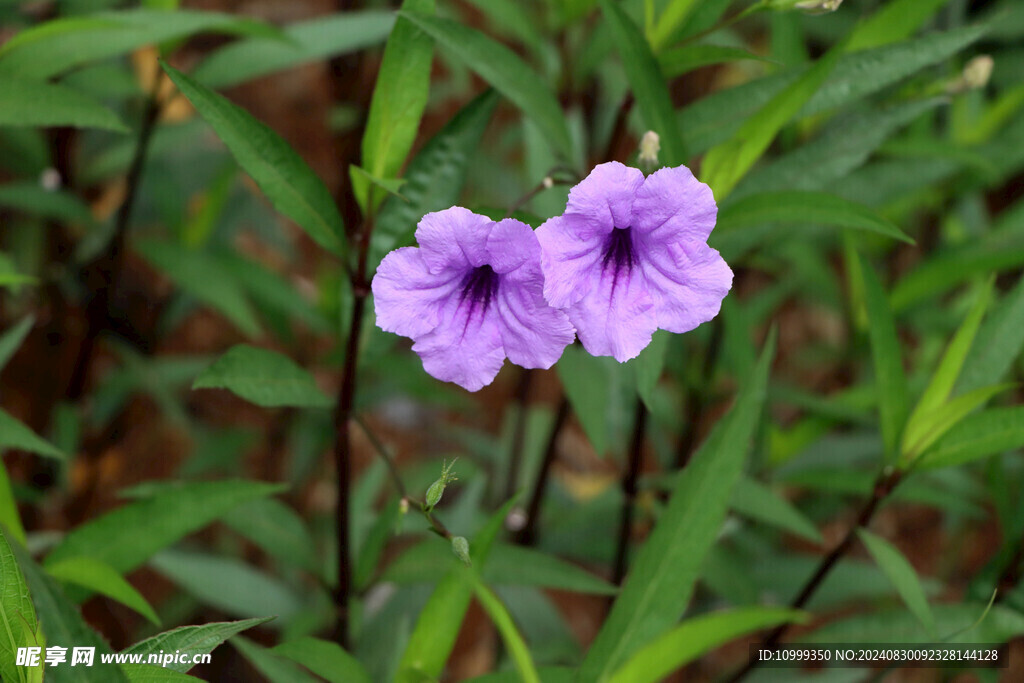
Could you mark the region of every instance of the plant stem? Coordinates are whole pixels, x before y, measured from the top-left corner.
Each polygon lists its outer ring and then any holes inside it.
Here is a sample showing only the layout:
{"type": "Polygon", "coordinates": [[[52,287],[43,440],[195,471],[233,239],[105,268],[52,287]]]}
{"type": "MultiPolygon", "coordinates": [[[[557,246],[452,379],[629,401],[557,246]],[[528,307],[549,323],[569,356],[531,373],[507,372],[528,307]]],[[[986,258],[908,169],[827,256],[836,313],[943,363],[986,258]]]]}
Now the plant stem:
{"type": "MultiPolygon", "coordinates": [[[[837,566],[839,561],[850,549],[856,539],[858,530],[869,525],[881,504],[892,492],[902,479],[903,470],[892,470],[879,476],[875,483],[872,495],[858,515],[856,521],[839,544],[827,555],[822,559],[813,575],[807,581],[798,595],[790,604],[791,609],[802,609],[807,604],[830,573],[837,566]]],[[[789,624],[784,624],[775,628],[762,642],[759,648],[766,649],[775,649],[789,628],[789,624]]],[[[760,665],[760,660],[750,659],[746,665],[730,679],[730,683],[737,683],[760,665]]]]}
{"type": "Polygon", "coordinates": [[[124,254],[131,217],[141,182],[151,138],[162,108],[158,93],[162,82],[157,64],[157,73],[152,91],[147,99],[138,135],[138,139],[126,182],[126,194],[116,216],[114,234],[106,250],[91,266],[89,270],[94,273],[97,283],[87,307],[87,331],[81,345],[65,396],[68,401],[77,401],[83,394],[95,353],[96,340],[107,327],[110,314],[111,303],[118,288],[124,263],[124,254]]]}
{"type": "Polygon", "coordinates": [[[384,461],[386,465],[391,479],[399,495],[406,500],[412,500],[409,496],[392,457],[382,442],[361,417],[354,415],[352,419],[360,426],[372,445],[384,461]]]}
{"type": "Polygon", "coordinates": [[[624,98],[619,107],[604,155],[602,158],[605,162],[617,159],[617,151],[626,135],[627,131],[628,118],[635,101],[631,91],[624,98]]]}
{"type": "Polygon", "coordinates": [[[534,484],[530,500],[527,507],[525,524],[516,534],[514,538],[515,543],[525,546],[532,546],[536,544],[538,523],[541,506],[549,478],[551,468],[557,456],[557,443],[560,432],[567,420],[570,408],[568,400],[564,395],[560,400],[545,450],[540,470],[534,484]]]}
{"type": "Polygon", "coordinates": [[[352,278],[353,301],[344,362],[334,418],[335,441],[333,450],[336,470],[337,500],[335,515],[338,561],[335,594],[336,619],[335,626],[335,637],[342,647],[348,649],[350,619],[348,603],[351,591],[351,554],[349,529],[352,446],[350,423],[353,417],[357,378],[358,355],[366,302],[370,290],[366,272],[373,221],[368,215],[357,237],[357,266],[352,278]]]}
{"type": "Polygon", "coordinates": [[[533,373],[532,369],[523,369],[520,374],[515,393],[515,402],[517,409],[510,448],[509,459],[509,465],[505,483],[504,500],[508,500],[515,494],[521,470],[522,456],[528,412],[527,404],[533,373]]]}
{"type": "Polygon", "coordinates": [[[633,514],[640,468],[642,463],[644,435],[648,413],[643,401],[638,400],[637,404],[627,470],[622,481],[622,489],[624,498],[621,512],[618,542],[613,571],[613,584],[620,585],[625,576],[627,568],[628,548],[632,530],[633,514]]]}

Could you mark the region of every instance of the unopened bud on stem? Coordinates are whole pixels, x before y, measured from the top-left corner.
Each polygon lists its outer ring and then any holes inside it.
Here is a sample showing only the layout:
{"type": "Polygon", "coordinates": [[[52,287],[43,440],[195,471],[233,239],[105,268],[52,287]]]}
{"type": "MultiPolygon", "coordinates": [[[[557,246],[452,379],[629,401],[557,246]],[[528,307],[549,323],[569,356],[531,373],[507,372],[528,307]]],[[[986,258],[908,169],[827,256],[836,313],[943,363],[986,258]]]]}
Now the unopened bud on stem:
{"type": "Polygon", "coordinates": [[[658,156],[660,149],[660,139],[657,133],[653,131],[647,131],[643,136],[640,142],[639,147],[638,164],[646,170],[653,170],[658,164],[658,156]]]}

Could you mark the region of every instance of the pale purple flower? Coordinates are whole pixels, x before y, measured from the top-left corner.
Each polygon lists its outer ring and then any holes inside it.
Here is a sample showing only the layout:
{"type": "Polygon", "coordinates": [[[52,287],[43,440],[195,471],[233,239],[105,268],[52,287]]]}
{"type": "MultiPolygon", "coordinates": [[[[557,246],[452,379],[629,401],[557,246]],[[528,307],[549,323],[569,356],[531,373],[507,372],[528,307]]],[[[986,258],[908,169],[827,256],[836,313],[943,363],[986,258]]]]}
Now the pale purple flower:
{"type": "Polygon", "coordinates": [[[526,368],[550,368],[574,337],[574,331],[565,314],[547,305],[543,296],[543,279],[540,266],[540,245],[531,227],[510,218],[496,222],[457,206],[422,217],[415,234],[420,247],[401,248],[385,256],[372,282],[377,322],[382,329],[412,338],[427,372],[438,379],[453,382],[473,392],[492,382],[506,358],[526,368]]]}
{"type": "Polygon", "coordinates": [[[678,333],[689,331],[716,316],[734,275],[717,251],[706,244],[717,218],[717,208],[710,187],[698,181],[686,167],[664,168],[645,178],[639,170],[614,162],[599,165],[570,192],[566,213],[545,222],[536,232],[541,244],[545,299],[554,307],[565,310],[586,350],[594,355],[610,355],[623,362],[637,356],[650,342],[654,331],[659,328],[678,333]]]}

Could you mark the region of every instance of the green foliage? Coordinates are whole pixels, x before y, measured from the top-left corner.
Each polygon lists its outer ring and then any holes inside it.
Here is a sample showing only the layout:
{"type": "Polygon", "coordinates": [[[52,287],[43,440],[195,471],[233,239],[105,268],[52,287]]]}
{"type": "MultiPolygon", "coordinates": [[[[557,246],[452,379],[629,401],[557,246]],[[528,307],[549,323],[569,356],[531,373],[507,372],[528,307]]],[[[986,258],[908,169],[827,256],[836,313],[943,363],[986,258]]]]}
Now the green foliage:
{"type": "Polygon", "coordinates": [[[6,94],[0,104],[0,126],[72,126],[82,128],[95,128],[127,133],[127,128],[115,113],[87,95],[64,85],[31,80],[3,73],[2,68],[4,60],[0,59],[0,88],[6,94]]]}
{"type": "Polygon", "coordinates": [[[280,136],[241,108],[170,66],[164,64],[164,69],[181,91],[204,117],[231,152],[242,168],[251,175],[277,210],[292,219],[310,235],[319,245],[336,254],[344,256],[346,252],[343,222],[326,187],[301,158],[280,136]]]}
{"type": "MultiPolygon", "coordinates": [[[[183,654],[191,656],[210,653],[226,640],[241,632],[267,622],[272,617],[265,617],[229,622],[215,622],[197,626],[184,626],[170,630],[142,640],[127,648],[122,652],[140,654],[147,656],[152,653],[179,651],[183,654]]],[[[172,662],[166,668],[184,673],[192,665],[172,662]]]]}
{"type": "Polygon", "coordinates": [[[774,333],[762,353],[755,373],[738,397],[729,415],[721,420],[679,479],[668,505],[651,536],[639,552],[608,618],[591,647],[581,667],[581,674],[588,680],[607,680],[646,643],[659,636],[680,618],[691,598],[701,562],[714,541],[726,512],[727,499],[739,478],[750,441],[760,419],[769,371],[775,352],[774,333]]]}
{"type": "Polygon", "coordinates": [[[290,659],[304,666],[331,683],[369,683],[372,679],[359,662],[335,643],[309,637],[305,637],[286,642],[273,648],[273,653],[290,659]]]}
{"type": "Polygon", "coordinates": [[[0,409],[0,451],[13,448],[23,450],[47,457],[62,460],[66,457],[64,453],[48,442],[37,435],[28,427],[4,411],[0,409]]]}
{"type": "MultiPolygon", "coordinates": [[[[387,180],[396,178],[414,142],[428,97],[433,49],[433,40],[406,16],[399,16],[388,40],[370,107],[368,118],[362,144],[362,165],[371,177],[387,180]]],[[[371,200],[367,178],[353,173],[352,180],[355,193],[364,211],[371,206],[374,210],[378,202],[371,200]]],[[[434,0],[403,0],[403,12],[434,12],[434,0]]]]}
{"type": "Polygon", "coordinates": [[[224,388],[257,405],[268,407],[290,406],[295,407],[326,407],[331,405],[331,400],[318,388],[312,375],[288,358],[276,352],[245,345],[238,345],[230,349],[199,375],[193,383],[192,389],[213,388],[224,388]]]}
{"type": "Polygon", "coordinates": [[[876,562],[893,584],[908,608],[932,637],[936,637],[935,622],[923,588],[914,569],[899,550],[887,541],[865,529],[859,529],[858,535],[876,562]]]}
{"type": "Polygon", "coordinates": [[[107,564],[89,557],[71,557],[48,565],[45,569],[50,576],[66,583],[73,584],[104,595],[120,602],[144,616],[151,622],[159,626],[161,621],[153,609],[141,594],[136,590],[117,572],[107,564]]]}
{"type": "Polygon", "coordinates": [[[15,665],[16,653],[19,647],[42,645],[38,637],[38,625],[35,611],[24,576],[20,570],[4,530],[0,526],[0,622],[0,673],[4,680],[21,683],[41,679],[41,667],[37,670],[15,665]]]}

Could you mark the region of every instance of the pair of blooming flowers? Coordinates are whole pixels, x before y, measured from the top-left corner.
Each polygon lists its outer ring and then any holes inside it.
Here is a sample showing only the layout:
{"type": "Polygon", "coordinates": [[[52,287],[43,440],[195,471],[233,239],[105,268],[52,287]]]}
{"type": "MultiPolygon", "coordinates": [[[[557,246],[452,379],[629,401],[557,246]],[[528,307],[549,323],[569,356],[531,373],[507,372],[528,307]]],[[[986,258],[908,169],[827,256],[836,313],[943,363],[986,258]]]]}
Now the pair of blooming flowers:
{"type": "Polygon", "coordinates": [[[535,231],[514,218],[496,222],[459,207],[425,215],[415,233],[420,246],[397,249],[384,258],[372,282],[378,327],[411,338],[428,374],[475,392],[493,381],[506,359],[526,368],[550,368],[577,334],[587,352],[624,362],[639,355],[658,328],[682,334],[715,317],[732,283],[733,272],[707,241],[716,221],[717,209],[711,190],[684,167],[664,168],[646,177],[639,170],[612,162],[599,165],[570,192],[565,214],[548,220],[535,231]]]}

